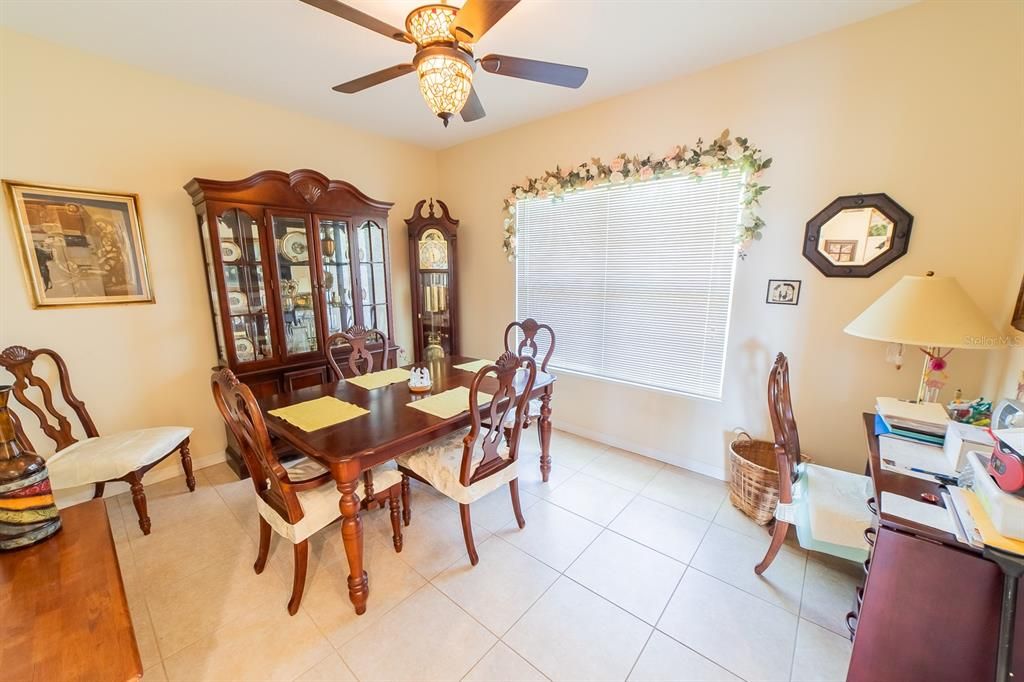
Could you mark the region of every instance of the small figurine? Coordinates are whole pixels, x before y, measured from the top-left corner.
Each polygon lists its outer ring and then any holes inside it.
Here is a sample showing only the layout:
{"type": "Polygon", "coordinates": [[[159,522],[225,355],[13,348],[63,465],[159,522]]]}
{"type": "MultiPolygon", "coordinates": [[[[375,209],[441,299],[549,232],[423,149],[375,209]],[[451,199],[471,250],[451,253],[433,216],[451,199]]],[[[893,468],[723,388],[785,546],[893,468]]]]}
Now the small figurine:
{"type": "Polygon", "coordinates": [[[411,391],[417,393],[430,391],[432,387],[432,379],[428,368],[412,368],[408,384],[411,391]]]}

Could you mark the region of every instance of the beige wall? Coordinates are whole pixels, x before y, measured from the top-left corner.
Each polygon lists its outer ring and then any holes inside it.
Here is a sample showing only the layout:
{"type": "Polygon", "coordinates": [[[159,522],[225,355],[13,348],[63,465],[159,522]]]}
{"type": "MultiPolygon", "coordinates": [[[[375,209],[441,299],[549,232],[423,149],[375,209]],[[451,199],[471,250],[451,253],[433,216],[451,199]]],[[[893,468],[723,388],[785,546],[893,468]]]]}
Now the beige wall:
{"type": "MultiPolygon", "coordinates": [[[[622,152],[643,154],[715,136],[726,126],[760,146],[776,161],[762,181],[772,186],[762,203],[767,235],[738,266],[723,401],[719,403],[681,398],[567,375],[560,377],[554,416],[564,426],[713,474],[723,472],[725,433],[737,425],[764,436],[768,434],[763,381],[774,353],[784,350],[792,359],[795,404],[805,450],[824,464],[862,470],[865,445],[860,417],[878,395],[913,396],[916,390],[920,353],[910,348],[902,372],[885,363],[885,345],[845,336],[841,328],[902,276],[929,270],[956,276],[981,307],[1002,325],[1009,314],[1003,294],[1009,278],[1019,282],[1020,242],[1014,239],[1022,229],[1022,83],[1024,6],[1018,3],[923,3],[801,42],[452,148],[440,154],[441,193],[461,221],[462,310],[465,352],[492,356],[500,350],[499,331],[514,314],[514,271],[501,252],[501,204],[509,186],[546,169],[622,152]],[[837,195],[886,191],[916,217],[909,255],[868,280],[825,278],[800,255],[805,222],[837,195]],[[798,308],[764,304],[767,278],[797,278],[805,282],[798,308]]],[[[1005,357],[977,350],[954,353],[947,396],[958,386],[975,395],[991,373],[987,365],[1005,365],[1005,357]]],[[[624,363],[634,341],[624,340],[624,363]]]]}
{"type": "Polygon", "coordinates": [[[5,30],[0,34],[2,93],[0,136],[0,176],[18,180],[138,193],[157,304],[32,310],[6,210],[0,232],[0,345],[50,346],[63,354],[72,369],[76,393],[86,402],[101,432],[166,424],[194,425],[193,457],[201,459],[223,453],[224,433],[209,390],[209,370],[216,356],[193,207],[182,186],[193,177],[237,179],[263,169],[314,168],[333,178],[347,179],[371,197],[394,201],[390,223],[397,342],[408,346],[411,335],[404,219],[416,201],[435,192],[436,152],[184,83],[5,30]]]}

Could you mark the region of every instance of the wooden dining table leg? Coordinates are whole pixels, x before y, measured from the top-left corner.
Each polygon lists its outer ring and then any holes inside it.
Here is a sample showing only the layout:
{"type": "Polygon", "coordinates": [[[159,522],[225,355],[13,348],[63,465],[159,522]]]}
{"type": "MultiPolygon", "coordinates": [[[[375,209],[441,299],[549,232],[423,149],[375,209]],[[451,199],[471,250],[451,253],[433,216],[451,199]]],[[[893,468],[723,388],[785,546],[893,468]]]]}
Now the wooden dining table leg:
{"type": "Polygon", "coordinates": [[[368,594],[368,578],[363,566],[363,536],[361,520],[359,514],[359,499],[355,492],[361,477],[361,465],[358,459],[340,461],[331,465],[331,472],[341,496],[339,505],[342,517],[341,531],[345,552],[349,567],[348,584],[349,597],[355,608],[356,615],[365,613],[368,594]]]}
{"type": "Polygon", "coordinates": [[[541,414],[538,423],[538,427],[541,438],[541,446],[540,467],[543,483],[548,481],[551,468],[550,446],[551,436],[551,395],[550,391],[546,389],[541,397],[541,414]]]}

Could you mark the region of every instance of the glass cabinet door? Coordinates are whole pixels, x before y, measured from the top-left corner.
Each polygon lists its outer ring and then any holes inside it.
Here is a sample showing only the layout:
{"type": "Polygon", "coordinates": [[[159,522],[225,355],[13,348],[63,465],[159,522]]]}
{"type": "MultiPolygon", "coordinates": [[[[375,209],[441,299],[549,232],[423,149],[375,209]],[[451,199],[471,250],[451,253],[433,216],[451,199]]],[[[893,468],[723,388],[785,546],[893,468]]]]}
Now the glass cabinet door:
{"type": "Polygon", "coordinates": [[[279,285],[280,308],[283,320],[282,333],[285,354],[290,356],[319,351],[320,347],[318,327],[317,274],[314,269],[314,248],[309,242],[309,224],[305,216],[270,214],[270,220],[279,285]]]}
{"type": "Polygon", "coordinates": [[[386,241],[383,228],[375,221],[364,221],[357,230],[357,239],[360,289],[359,302],[362,308],[362,322],[366,328],[377,328],[386,331],[388,326],[387,289],[385,261],[385,249],[386,241]]]}
{"type": "Polygon", "coordinates": [[[217,230],[226,295],[226,304],[231,337],[228,341],[239,363],[253,362],[271,359],[275,353],[271,323],[267,310],[266,287],[258,220],[241,209],[231,209],[220,214],[217,219],[217,230]]]}
{"type": "Polygon", "coordinates": [[[425,230],[416,244],[417,258],[417,268],[422,299],[419,303],[421,312],[418,323],[422,325],[423,357],[431,357],[439,346],[446,356],[452,353],[452,335],[449,270],[449,245],[442,232],[434,227],[425,230]]]}
{"type": "Polygon", "coordinates": [[[326,312],[325,327],[328,335],[347,330],[355,324],[351,260],[347,221],[333,218],[317,218],[323,274],[323,286],[324,308],[326,312]]]}

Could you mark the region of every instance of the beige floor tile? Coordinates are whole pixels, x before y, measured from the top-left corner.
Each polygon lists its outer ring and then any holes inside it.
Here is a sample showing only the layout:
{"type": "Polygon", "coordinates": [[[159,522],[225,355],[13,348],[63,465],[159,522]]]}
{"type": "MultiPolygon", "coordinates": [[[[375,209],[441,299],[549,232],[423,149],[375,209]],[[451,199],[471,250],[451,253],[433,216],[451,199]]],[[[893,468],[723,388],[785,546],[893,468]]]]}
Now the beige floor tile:
{"type": "Polygon", "coordinates": [[[651,627],[635,617],[570,580],[562,576],[503,638],[510,647],[552,680],[625,680],[651,632],[651,627]]]}
{"type": "Polygon", "coordinates": [[[142,665],[144,670],[159,666],[162,660],[161,653],[152,623],[150,613],[144,603],[130,607],[130,614],[142,665]]]}
{"type": "Polygon", "coordinates": [[[370,589],[366,612],[360,616],[356,615],[348,595],[347,584],[348,567],[346,562],[311,564],[301,609],[309,615],[334,646],[339,647],[375,623],[389,611],[424,585],[426,580],[396,554],[390,544],[375,538],[364,541],[364,569],[368,574],[370,589]]]}
{"type": "Polygon", "coordinates": [[[714,523],[755,539],[761,539],[770,535],[766,526],[760,526],[733,505],[728,499],[721,505],[714,519],[714,523]]]}
{"type": "Polygon", "coordinates": [[[496,641],[495,637],[430,584],[426,585],[341,648],[340,653],[357,678],[366,682],[377,680],[447,680],[460,679],[480,660],[496,641]]]}
{"type": "Polygon", "coordinates": [[[714,518],[727,494],[726,485],[722,482],[675,467],[666,466],[656,474],[654,478],[641,491],[642,495],[685,512],[710,520],[714,518]]]}
{"type": "MultiPolygon", "coordinates": [[[[400,557],[428,580],[467,555],[458,507],[442,505],[434,507],[414,516],[410,525],[404,528],[404,547],[400,557]]],[[[474,541],[478,544],[487,539],[491,534],[486,528],[473,524],[474,541]]],[[[390,529],[386,535],[390,542],[390,529]]]]}
{"type": "Polygon", "coordinates": [[[539,466],[534,459],[522,463],[519,468],[520,490],[541,498],[546,498],[555,489],[576,473],[576,471],[566,466],[557,463],[553,461],[548,482],[543,482],[539,466]]]}
{"type": "Polygon", "coordinates": [[[294,616],[289,616],[285,608],[280,608],[274,617],[255,623],[240,621],[231,623],[165,659],[164,664],[170,681],[193,682],[200,680],[293,680],[332,653],[333,649],[308,616],[301,611],[294,616]]]}
{"type": "Polygon", "coordinates": [[[759,577],[753,569],[763,558],[771,539],[767,536],[757,540],[713,523],[691,562],[691,566],[795,614],[799,613],[806,558],[806,554],[784,545],[769,568],[759,577]]]}
{"type": "Polygon", "coordinates": [[[156,588],[176,582],[206,567],[232,561],[239,555],[249,556],[254,562],[257,552],[257,545],[241,528],[222,503],[217,510],[201,522],[178,524],[147,536],[131,539],[131,546],[139,576],[147,589],[156,588]]]}
{"type": "Polygon", "coordinates": [[[655,476],[665,466],[661,462],[616,448],[610,448],[580,470],[581,472],[634,492],[640,492],[655,476]]]}
{"type": "MultiPolygon", "coordinates": [[[[496,532],[515,518],[511,502],[511,495],[507,484],[471,504],[471,515],[473,524],[484,528],[491,532],[496,532]]],[[[529,516],[526,511],[540,499],[529,493],[520,490],[520,504],[525,516],[529,516]]]]}
{"type": "MultiPolygon", "coordinates": [[[[608,446],[568,433],[555,430],[552,435],[551,448],[552,461],[573,470],[580,470],[606,451],[608,446]]],[[[539,446],[530,451],[535,457],[539,457],[539,446]]],[[[525,434],[522,442],[528,442],[525,434]]],[[[532,442],[536,444],[535,437],[532,442]]]]}
{"type": "Polygon", "coordinates": [[[659,631],[655,630],[629,677],[630,682],[743,682],[739,678],[659,631]]]}
{"type": "Polygon", "coordinates": [[[149,668],[145,668],[143,672],[143,680],[146,682],[167,682],[167,677],[162,662],[149,668]]]}
{"type": "Polygon", "coordinates": [[[689,563],[710,525],[709,521],[678,510],[638,495],[608,527],[614,531],[684,563],[689,563]]]}
{"type": "Polygon", "coordinates": [[[635,493],[584,473],[580,472],[551,492],[547,499],[550,502],[575,513],[603,526],[611,522],[625,507],[635,497],[635,493]]]}
{"type": "Polygon", "coordinates": [[[685,565],[613,532],[605,530],[565,572],[567,576],[650,624],[655,624],[669,600],[685,569],[685,565]]]}
{"type": "MultiPolygon", "coordinates": [[[[865,577],[862,564],[812,552],[808,559],[800,613],[801,617],[828,629],[842,636],[846,636],[848,632],[845,622],[845,615],[853,608],[856,587],[863,584],[865,577]]],[[[774,569],[774,565],[767,570],[774,569]]]]}
{"type": "Polygon", "coordinates": [[[356,678],[337,653],[333,652],[297,678],[295,682],[356,682],[356,678]]]}
{"type": "Polygon", "coordinates": [[[256,624],[285,611],[291,588],[273,571],[268,569],[257,576],[252,567],[254,556],[237,556],[234,560],[210,565],[176,582],[148,590],[147,598],[161,652],[166,657],[230,624],[256,624]]]}
{"type": "Polygon", "coordinates": [[[478,545],[479,563],[473,567],[468,560],[459,561],[433,579],[431,583],[477,620],[498,636],[504,634],[558,577],[558,572],[497,537],[492,537],[478,545]]]}
{"type": "Polygon", "coordinates": [[[543,682],[547,678],[502,642],[498,641],[494,646],[474,668],[463,678],[463,682],[543,682]]]}
{"type": "Polygon", "coordinates": [[[564,571],[579,555],[601,531],[601,527],[594,523],[545,501],[540,501],[530,509],[525,528],[520,529],[514,521],[496,534],[501,538],[550,566],[558,571],[564,571]]]}
{"type": "Polygon", "coordinates": [[[848,639],[801,618],[799,622],[791,682],[842,682],[846,679],[853,644],[848,639]]]}
{"type": "Polygon", "coordinates": [[[788,680],[797,626],[797,616],[690,567],[685,574],[658,625],[658,629],[719,665],[747,680],[788,680]]]}
{"type": "MultiPolygon", "coordinates": [[[[151,484],[144,483],[148,514],[151,520],[151,534],[157,534],[184,524],[199,523],[222,510],[223,502],[213,486],[203,477],[202,472],[196,472],[197,485],[195,492],[189,492],[183,476],[177,477],[151,484]]],[[[138,523],[138,517],[130,494],[123,494],[116,497],[120,505],[125,523],[126,535],[132,540],[144,537],[138,523]]]]}

